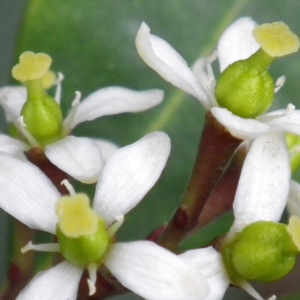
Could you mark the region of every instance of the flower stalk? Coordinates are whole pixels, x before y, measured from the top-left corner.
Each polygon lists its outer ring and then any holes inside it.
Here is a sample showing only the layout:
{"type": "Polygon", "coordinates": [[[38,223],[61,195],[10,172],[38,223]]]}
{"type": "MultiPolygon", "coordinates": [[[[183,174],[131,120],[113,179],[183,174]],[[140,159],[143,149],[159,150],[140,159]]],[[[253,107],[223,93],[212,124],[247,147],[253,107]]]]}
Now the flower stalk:
{"type": "Polygon", "coordinates": [[[161,245],[170,250],[175,251],[191,231],[197,226],[199,217],[210,195],[227,164],[235,151],[242,141],[232,136],[227,129],[216,120],[209,111],[206,115],[206,120],[199,145],[198,152],[190,180],[181,205],[176,211],[167,227],[160,237],[157,242],[161,245]]]}

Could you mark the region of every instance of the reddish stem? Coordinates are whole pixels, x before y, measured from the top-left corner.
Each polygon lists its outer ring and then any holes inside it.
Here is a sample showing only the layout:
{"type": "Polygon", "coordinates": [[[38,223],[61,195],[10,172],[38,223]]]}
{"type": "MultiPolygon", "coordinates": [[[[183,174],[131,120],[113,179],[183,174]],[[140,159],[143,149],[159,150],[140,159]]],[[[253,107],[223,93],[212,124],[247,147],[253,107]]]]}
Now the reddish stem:
{"type": "Polygon", "coordinates": [[[58,168],[53,164],[49,161],[49,160],[45,155],[43,149],[39,148],[36,147],[29,150],[26,154],[27,158],[30,162],[38,167],[51,181],[61,194],[66,195],[70,193],[68,191],[63,184],[62,186],[61,183],[64,179],[68,179],[69,178],[68,174],[67,174],[58,168]]]}
{"type": "Polygon", "coordinates": [[[206,202],[210,194],[228,162],[236,149],[242,141],[232,136],[228,130],[216,120],[209,111],[206,115],[206,120],[199,146],[198,153],[193,171],[182,203],[175,213],[164,232],[158,240],[158,244],[170,250],[175,251],[190,232],[197,226],[199,217],[206,202]]]}
{"type": "Polygon", "coordinates": [[[227,212],[232,209],[232,207],[235,195],[243,164],[248,151],[248,147],[246,145],[239,148],[232,158],[228,165],[222,174],[215,187],[209,197],[204,207],[200,216],[198,224],[195,230],[197,230],[203,227],[223,214],[227,212]]]}

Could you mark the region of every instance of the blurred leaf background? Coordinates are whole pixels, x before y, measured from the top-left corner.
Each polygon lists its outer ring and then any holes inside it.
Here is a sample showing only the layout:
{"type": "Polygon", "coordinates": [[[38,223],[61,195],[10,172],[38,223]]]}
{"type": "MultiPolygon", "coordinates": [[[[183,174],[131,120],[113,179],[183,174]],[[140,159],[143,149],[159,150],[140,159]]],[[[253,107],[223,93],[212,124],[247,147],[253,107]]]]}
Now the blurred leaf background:
{"type": "MultiPolygon", "coordinates": [[[[204,111],[198,101],[177,90],[154,73],[139,57],[135,48],[135,36],[140,25],[144,20],[150,27],[152,33],[168,41],[187,61],[191,65],[200,56],[207,56],[215,49],[219,37],[224,29],[237,18],[248,15],[259,23],[285,21],[295,33],[300,35],[300,25],[299,21],[300,2],[296,0],[221,0],[125,0],[29,0],[25,8],[25,1],[2,0],[0,4],[0,13],[5,13],[10,1],[16,5],[11,12],[13,26],[1,28],[1,35],[6,42],[1,45],[11,56],[0,61],[6,74],[2,74],[3,84],[11,81],[7,65],[15,63],[19,54],[26,50],[49,53],[53,59],[53,70],[61,72],[66,76],[63,85],[63,108],[66,113],[77,90],[81,91],[84,99],[90,93],[102,87],[117,85],[139,90],[157,88],[165,90],[165,102],[158,107],[143,113],[104,117],[98,120],[82,124],[74,130],[74,135],[106,138],[122,146],[133,142],[150,132],[160,130],[167,132],[172,140],[172,155],[161,179],[143,202],[128,216],[119,236],[120,240],[128,240],[143,239],[153,230],[169,219],[179,202],[188,180],[195,156],[203,123],[204,111]],[[7,31],[16,32],[16,46],[13,51],[13,38],[5,39],[7,31]],[[14,56],[14,61],[9,60],[14,56]]],[[[285,74],[287,79],[286,85],[276,97],[274,108],[282,108],[291,102],[299,107],[299,76],[300,58],[298,54],[277,61],[270,69],[275,78],[285,74]]],[[[220,223],[207,229],[199,238],[197,242],[198,246],[221,233],[230,224],[231,216],[226,216],[220,223]]],[[[241,294],[232,288],[227,294],[227,299],[239,299],[240,295],[246,300],[245,292],[241,294]]],[[[124,295],[115,299],[136,299],[131,295],[124,295]]],[[[77,190],[86,189],[86,186],[78,185],[77,190]]],[[[89,193],[93,195],[93,187],[88,187],[89,193]]],[[[300,299],[296,297],[280,299],[300,299]]],[[[218,75],[217,62],[215,69],[218,75]]]]}

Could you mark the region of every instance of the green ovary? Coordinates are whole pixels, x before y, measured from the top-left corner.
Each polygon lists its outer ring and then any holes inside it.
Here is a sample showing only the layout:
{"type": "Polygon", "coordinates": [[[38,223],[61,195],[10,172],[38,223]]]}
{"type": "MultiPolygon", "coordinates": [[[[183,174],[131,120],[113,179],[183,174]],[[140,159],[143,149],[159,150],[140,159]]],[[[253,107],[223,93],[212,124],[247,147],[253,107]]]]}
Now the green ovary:
{"type": "Polygon", "coordinates": [[[13,77],[21,82],[26,86],[27,92],[27,99],[22,109],[21,113],[26,129],[31,136],[33,136],[40,146],[44,146],[62,138],[63,117],[60,106],[55,100],[46,93],[45,86],[49,88],[55,81],[55,75],[49,71],[52,60],[49,55],[42,53],[35,53],[28,51],[20,55],[19,62],[12,70],[13,77]]]}
{"type": "Polygon", "coordinates": [[[64,235],[58,225],[56,231],[56,232],[62,255],[70,262],[80,266],[85,267],[92,263],[99,265],[103,264],[103,259],[111,243],[111,239],[108,235],[103,219],[98,219],[98,226],[97,230],[94,234],[82,236],[75,238],[71,238],[64,235]]]}
{"type": "Polygon", "coordinates": [[[238,283],[238,279],[240,278],[248,280],[257,280],[267,282],[276,280],[281,278],[288,274],[292,269],[295,263],[296,255],[298,251],[290,235],[287,231],[286,225],[272,222],[260,221],[251,224],[235,237],[233,241],[222,250],[222,254],[225,267],[227,270],[228,275],[233,283],[238,283]]]}
{"type": "Polygon", "coordinates": [[[275,85],[273,79],[267,71],[267,69],[272,60],[267,54],[260,50],[246,60],[238,61],[228,66],[221,75],[217,83],[215,92],[218,103],[220,106],[226,108],[236,115],[245,118],[255,118],[268,110],[274,99],[274,91],[275,85]]]}

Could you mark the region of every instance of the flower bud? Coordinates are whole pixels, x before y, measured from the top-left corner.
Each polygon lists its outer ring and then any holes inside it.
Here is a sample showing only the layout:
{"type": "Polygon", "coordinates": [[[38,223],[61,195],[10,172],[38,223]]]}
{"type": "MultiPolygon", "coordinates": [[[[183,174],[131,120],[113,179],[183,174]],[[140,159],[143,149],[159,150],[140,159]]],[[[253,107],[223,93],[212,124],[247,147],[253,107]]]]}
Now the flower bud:
{"type": "Polygon", "coordinates": [[[260,221],[251,224],[238,233],[231,243],[222,250],[222,255],[225,267],[232,282],[238,284],[239,279],[252,280],[258,280],[266,282],[273,281],[281,278],[288,274],[292,269],[295,263],[297,253],[299,252],[287,230],[287,225],[265,221],[260,221]]]}

